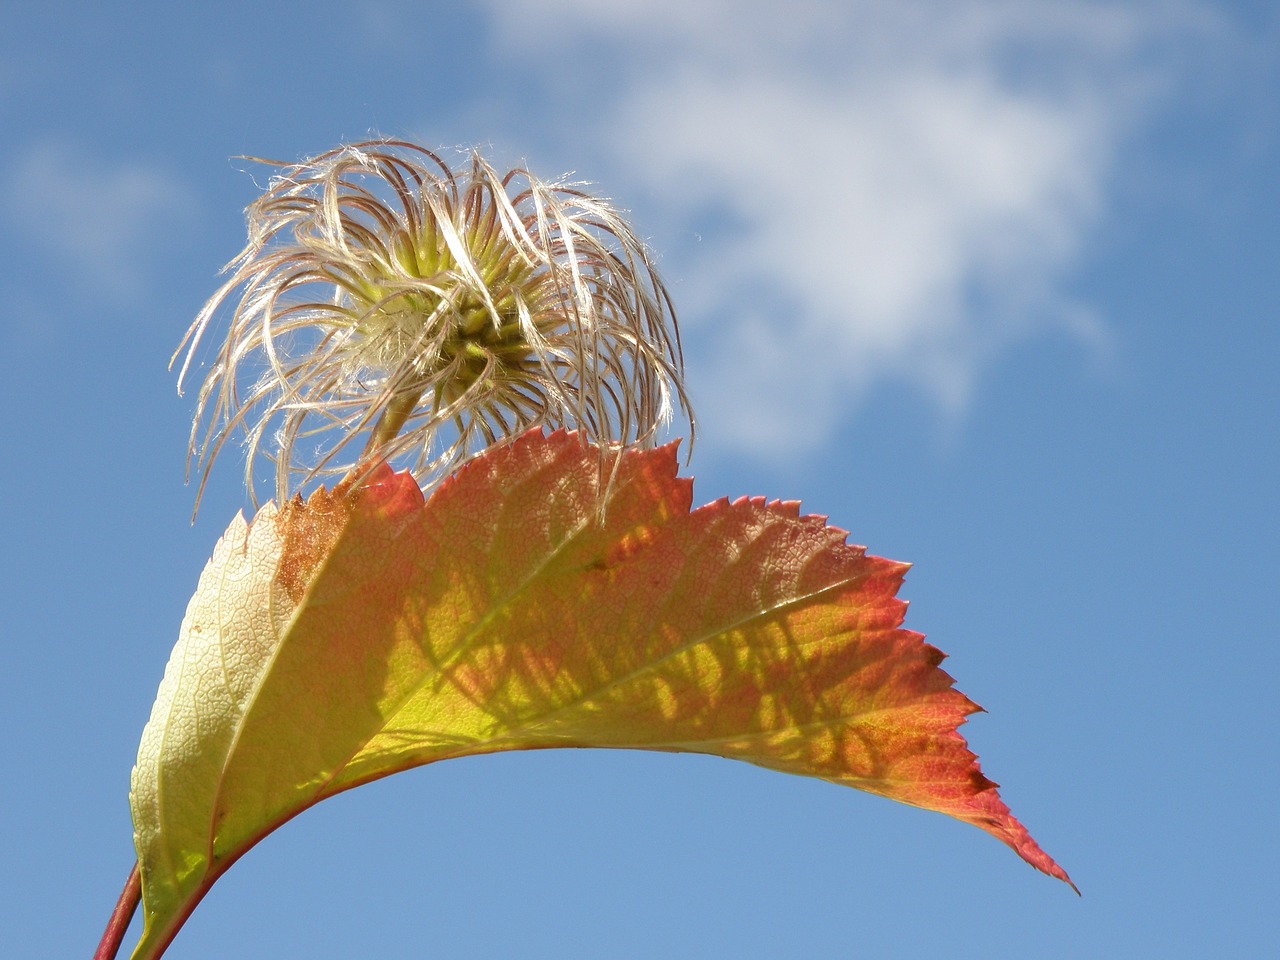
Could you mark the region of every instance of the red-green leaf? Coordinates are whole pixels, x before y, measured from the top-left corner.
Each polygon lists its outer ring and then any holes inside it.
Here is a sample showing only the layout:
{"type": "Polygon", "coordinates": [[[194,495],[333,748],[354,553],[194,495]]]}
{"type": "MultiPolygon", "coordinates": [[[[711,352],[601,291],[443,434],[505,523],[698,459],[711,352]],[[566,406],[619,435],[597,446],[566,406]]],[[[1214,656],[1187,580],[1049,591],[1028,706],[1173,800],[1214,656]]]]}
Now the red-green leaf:
{"type": "Polygon", "coordinates": [[[625,453],[612,476],[595,451],[568,435],[531,433],[472,462],[444,483],[425,505],[413,479],[384,469],[355,493],[325,491],[230,526],[200,580],[143,737],[131,795],[143,885],[145,929],[134,958],[157,957],[216,877],[265,834],[326,796],[404,769],[452,756],[559,746],[600,746],[708,753],[841,783],[971,822],[1005,842],[1036,868],[1070,882],[1009,812],[956,729],[978,707],[952,687],[939,651],[899,625],[906,605],[894,596],[907,566],[867,555],[821,518],[799,516],[796,503],[721,500],[690,512],[691,481],[677,478],[674,448],[625,453]]]}

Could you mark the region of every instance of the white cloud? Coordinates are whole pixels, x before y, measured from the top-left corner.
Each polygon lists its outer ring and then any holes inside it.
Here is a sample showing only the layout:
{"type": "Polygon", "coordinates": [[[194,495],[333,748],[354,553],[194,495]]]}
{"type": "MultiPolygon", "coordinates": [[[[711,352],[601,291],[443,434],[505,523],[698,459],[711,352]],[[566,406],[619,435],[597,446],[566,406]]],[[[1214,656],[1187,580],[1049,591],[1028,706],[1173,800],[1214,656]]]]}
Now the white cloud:
{"type": "Polygon", "coordinates": [[[27,240],[39,246],[59,264],[61,274],[80,290],[94,289],[120,301],[138,296],[145,280],[148,249],[159,251],[169,248],[177,231],[187,229],[196,206],[192,191],[178,179],[143,162],[133,162],[109,166],[90,156],[81,156],[67,143],[50,141],[32,144],[18,152],[6,175],[2,193],[11,226],[19,227],[27,240]]]}
{"type": "Polygon", "coordinates": [[[712,364],[712,398],[728,400],[721,428],[772,447],[785,438],[795,445],[817,442],[863,389],[881,376],[910,376],[946,404],[962,403],[975,364],[1006,323],[997,301],[1036,299],[1028,286],[1047,283],[1070,259],[1099,206],[1100,175],[1105,153],[1097,119],[1088,111],[1054,113],[1000,94],[988,78],[907,72],[879,77],[872,93],[853,83],[841,87],[751,78],[701,78],[684,86],[698,93],[679,104],[647,94],[630,105],[637,151],[647,129],[664,129],[661,140],[649,139],[646,165],[631,172],[648,179],[681,209],[695,209],[710,199],[745,227],[696,264],[707,314],[750,320],[756,333],[727,363],[712,364]],[[778,402],[772,418],[785,426],[803,409],[807,430],[758,433],[756,426],[778,402]],[[750,384],[773,381],[780,389],[762,392],[750,384]]]}
{"type": "Polygon", "coordinates": [[[1062,292],[1064,281],[1105,208],[1114,158],[1157,84],[1177,67],[1168,51],[1216,28],[1195,4],[1103,4],[1066,0],[909,0],[852,2],[735,0],[613,0],[494,0],[495,23],[506,48],[525,50],[565,94],[566,117],[588,116],[619,179],[653,191],[668,218],[667,236],[685,236],[725,223],[714,241],[666,254],[680,263],[679,304],[689,332],[696,398],[709,436],[766,454],[794,452],[820,442],[851,414],[867,389],[887,378],[912,382],[950,413],[962,409],[986,361],[1012,340],[1052,326],[1096,339],[1101,327],[1062,292]]]}

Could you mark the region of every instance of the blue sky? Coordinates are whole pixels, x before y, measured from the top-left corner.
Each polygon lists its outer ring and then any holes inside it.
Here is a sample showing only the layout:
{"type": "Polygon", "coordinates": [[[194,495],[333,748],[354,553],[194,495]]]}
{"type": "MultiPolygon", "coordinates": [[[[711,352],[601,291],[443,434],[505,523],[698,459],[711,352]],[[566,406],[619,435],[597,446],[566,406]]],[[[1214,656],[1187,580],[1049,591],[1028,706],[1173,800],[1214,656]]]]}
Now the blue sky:
{"type": "Polygon", "coordinates": [[[6,941],[14,957],[89,956],[133,857],[126,790],[139,735],[198,571],[244,496],[234,464],[216,470],[194,527],[182,471],[192,398],[177,398],[166,361],[243,237],[242,211],[264,179],[240,154],[293,160],[375,132],[436,146],[481,145],[499,163],[591,179],[624,207],[655,251],[680,311],[701,435],[691,463],[697,501],[747,493],[799,499],[879,554],[910,561],[908,623],[945,651],[960,688],[988,709],[964,730],[1014,811],[1081,886],[1083,898],[1029,870],[1001,844],[962,824],[829,785],[708,758],[578,751],[453,760],[359,789],[308,812],[265,841],[219,882],[170,950],[171,957],[925,957],[1259,956],[1280,939],[1274,906],[1277,636],[1280,306],[1280,17],[1270,2],[1087,3],[1071,0],[797,3],[568,0],[321,3],[10,4],[0,14],[0,258],[4,275],[0,566],[6,941]]]}

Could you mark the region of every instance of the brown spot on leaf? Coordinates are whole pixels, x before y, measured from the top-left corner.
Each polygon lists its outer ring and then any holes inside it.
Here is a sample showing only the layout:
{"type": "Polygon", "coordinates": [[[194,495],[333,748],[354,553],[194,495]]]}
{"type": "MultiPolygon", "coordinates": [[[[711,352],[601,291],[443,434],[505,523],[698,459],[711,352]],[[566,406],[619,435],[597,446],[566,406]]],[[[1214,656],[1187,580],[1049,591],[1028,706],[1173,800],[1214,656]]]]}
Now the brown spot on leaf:
{"type": "Polygon", "coordinates": [[[322,488],[315,491],[306,502],[296,496],[274,517],[283,545],[276,578],[294,603],[299,603],[318,568],[327,556],[350,517],[352,501],[343,487],[332,491],[322,488]]]}

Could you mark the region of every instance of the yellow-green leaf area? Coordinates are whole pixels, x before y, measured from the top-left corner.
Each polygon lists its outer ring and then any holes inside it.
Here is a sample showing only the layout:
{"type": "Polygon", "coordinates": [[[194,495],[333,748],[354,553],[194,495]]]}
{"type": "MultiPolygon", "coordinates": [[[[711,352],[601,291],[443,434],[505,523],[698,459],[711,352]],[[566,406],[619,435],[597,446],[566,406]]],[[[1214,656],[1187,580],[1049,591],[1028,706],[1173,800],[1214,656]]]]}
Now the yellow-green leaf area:
{"type": "Polygon", "coordinates": [[[1067,878],[1008,811],[957,730],[975,705],[953,688],[940,652],[900,625],[906,605],[895,596],[906,565],[868,556],[820,518],[800,516],[794,503],[722,500],[691,511],[691,482],[677,477],[674,448],[626,452],[614,460],[568,434],[534,432],[469,462],[425,502],[413,479],[384,469],[354,492],[341,487],[231,525],[199,583],[143,739],[132,788],[147,929],[135,958],[154,954],[225,867],[276,826],[327,796],[400,770],[452,756],[562,746],[603,746],[708,753],[826,779],[955,816],[998,836],[1038,869],[1067,878]]]}

